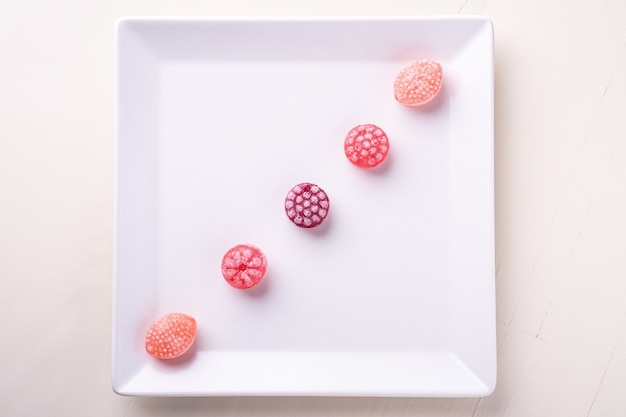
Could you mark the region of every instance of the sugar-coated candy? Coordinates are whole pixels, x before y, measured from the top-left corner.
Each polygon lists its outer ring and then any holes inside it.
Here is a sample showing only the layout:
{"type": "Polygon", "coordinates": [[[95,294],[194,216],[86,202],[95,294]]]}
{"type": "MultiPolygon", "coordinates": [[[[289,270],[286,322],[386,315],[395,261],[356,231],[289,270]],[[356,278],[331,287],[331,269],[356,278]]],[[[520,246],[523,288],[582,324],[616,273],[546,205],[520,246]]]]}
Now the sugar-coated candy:
{"type": "Polygon", "coordinates": [[[365,124],[354,127],[350,130],[346,136],[344,142],[344,148],[345,154],[349,161],[356,166],[362,168],[372,168],[381,164],[387,157],[389,150],[389,141],[384,131],[379,127],[373,124],[365,124]]]}
{"type": "Polygon", "coordinates": [[[399,103],[410,106],[421,106],[431,101],[439,92],[441,88],[443,80],[443,72],[441,64],[436,61],[428,59],[421,59],[408,65],[401,70],[396,77],[394,84],[394,94],[395,98],[399,103]]]}
{"type": "Polygon", "coordinates": [[[297,226],[303,228],[313,228],[321,225],[328,215],[329,209],[329,199],[326,193],[322,188],[315,184],[304,182],[292,187],[287,194],[284,202],[284,206],[287,217],[297,226]]]}
{"type": "Polygon", "coordinates": [[[227,251],[222,260],[221,265],[222,274],[227,283],[233,287],[239,289],[248,289],[253,287],[259,283],[266,274],[267,266],[267,261],[263,252],[257,246],[246,244],[241,244],[235,246],[227,251]]]}
{"type": "Polygon", "coordinates": [[[146,333],[145,348],[147,353],[159,359],[170,359],[178,357],[182,355],[189,350],[195,340],[197,329],[197,324],[195,319],[187,314],[179,313],[170,313],[157,318],[151,325],[146,333]]]}

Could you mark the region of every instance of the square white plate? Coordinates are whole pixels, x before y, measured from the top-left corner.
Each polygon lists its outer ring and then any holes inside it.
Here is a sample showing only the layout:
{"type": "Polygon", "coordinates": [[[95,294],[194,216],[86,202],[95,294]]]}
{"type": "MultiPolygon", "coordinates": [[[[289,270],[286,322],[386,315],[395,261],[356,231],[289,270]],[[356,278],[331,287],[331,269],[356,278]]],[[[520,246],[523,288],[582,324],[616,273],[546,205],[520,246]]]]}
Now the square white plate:
{"type": "Polygon", "coordinates": [[[118,100],[114,309],[112,381],[115,392],[128,395],[180,396],[268,395],[367,396],[485,396],[493,391],[496,377],[493,164],[493,34],[491,22],[481,17],[439,18],[227,19],[125,19],[118,22],[118,100]],[[155,317],[173,311],[188,313],[198,319],[198,337],[190,353],[170,362],[153,359],[144,350],[145,331],[155,317]],[[435,101],[423,108],[405,108],[393,99],[393,81],[398,70],[419,57],[438,60],[444,67],[444,87],[435,101]],[[221,278],[220,260],[227,249],[242,242],[260,246],[268,258],[269,272],[260,286],[248,291],[234,290],[221,278]],[[293,185],[307,180],[325,188],[332,203],[328,220],[317,230],[298,229],[286,218],[283,208],[284,196],[293,185]],[[343,137],[354,126],[367,123],[379,124],[390,137],[391,153],[384,165],[372,172],[354,168],[343,155],[343,137]]]}

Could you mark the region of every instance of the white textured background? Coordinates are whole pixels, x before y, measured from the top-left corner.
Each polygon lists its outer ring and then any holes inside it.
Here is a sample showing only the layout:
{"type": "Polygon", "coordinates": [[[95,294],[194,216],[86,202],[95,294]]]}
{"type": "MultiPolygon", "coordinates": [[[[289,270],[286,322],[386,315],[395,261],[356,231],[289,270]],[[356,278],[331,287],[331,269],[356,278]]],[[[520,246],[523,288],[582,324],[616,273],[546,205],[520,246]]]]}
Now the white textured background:
{"type": "Polygon", "coordinates": [[[296,416],[626,416],[626,3],[622,0],[462,0],[376,1],[198,0],[88,1],[0,0],[0,416],[296,416]],[[493,19],[495,31],[496,85],[496,238],[499,376],[495,394],[483,399],[286,398],[256,398],[134,399],[114,395],[109,384],[110,357],[114,86],[114,21],[120,16],[389,15],[425,15],[429,14],[481,14],[493,19]]]}

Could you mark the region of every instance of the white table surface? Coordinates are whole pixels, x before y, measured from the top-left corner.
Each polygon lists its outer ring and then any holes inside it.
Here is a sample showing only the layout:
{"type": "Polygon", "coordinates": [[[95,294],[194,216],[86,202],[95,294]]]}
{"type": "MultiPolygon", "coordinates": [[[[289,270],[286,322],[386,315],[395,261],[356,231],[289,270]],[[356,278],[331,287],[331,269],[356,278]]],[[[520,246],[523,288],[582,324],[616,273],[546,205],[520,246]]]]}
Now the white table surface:
{"type": "Polygon", "coordinates": [[[626,3],[622,0],[512,0],[330,1],[238,0],[123,1],[33,0],[0,4],[0,313],[0,416],[298,416],[626,416],[626,111],[626,3]],[[470,399],[336,398],[277,397],[261,398],[132,398],[115,395],[110,386],[114,83],[114,21],[121,16],[185,16],[427,15],[432,14],[480,14],[492,19],[495,30],[496,91],[495,137],[498,384],[490,397],[470,399]]]}

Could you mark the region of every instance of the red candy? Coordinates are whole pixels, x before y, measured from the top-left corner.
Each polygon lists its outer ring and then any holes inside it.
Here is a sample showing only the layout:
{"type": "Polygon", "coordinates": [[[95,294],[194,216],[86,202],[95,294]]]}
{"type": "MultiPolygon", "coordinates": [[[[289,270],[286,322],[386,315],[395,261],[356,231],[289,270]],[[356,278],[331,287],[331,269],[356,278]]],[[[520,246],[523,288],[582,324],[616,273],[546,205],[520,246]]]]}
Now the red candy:
{"type": "Polygon", "coordinates": [[[411,106],[419,106],[427,103],[433,99],[441,89],[443,78],[443,72],[441,64],[433,60],[423,59],[410,64],[402,69],[398,74],[394,83],[394,96],[399,103],[411,106]]]}
{"type": "Polygon", "coordinates": [[[228,283],[235,288],[240,289],[248,289],[258,284],[265,275],[267,267],[267,261],[262,251],[258,248],[252,245],[241,244],[234,247],[227,251],[222,260],[221,267],[223,276],[228,283]]]}
{"type": "Polygon", "coordinates": [[[170,359],[178,357],[186,353],[195,340],[197,328],[196,320],[192,317],[188,315],[180,313],[170,313],[156,319],[147,331],[145,343],[145,348],[147,353],[159,359],[170,359]]]}
{"type": "Polygon", "coordinates": [[[319,226],[328,215],[329,207],[329,200],[327,194],[317,185],[305,182],[294,186],[288,193],[285,199],[284,207],[288,218],[296,225],[303,228],[311,228],[319,226]]]}
{"type": "Polygon", "coordinates": [[[361,168],[372,168],[381,164],[387,157],[389,150],[389,141],[384,131],[376,125],[370,124],[366,124],[357,126],[350,130],[345,138],[344,145],[344,149],[346,156],[351,163],[361,168]]]}

